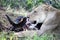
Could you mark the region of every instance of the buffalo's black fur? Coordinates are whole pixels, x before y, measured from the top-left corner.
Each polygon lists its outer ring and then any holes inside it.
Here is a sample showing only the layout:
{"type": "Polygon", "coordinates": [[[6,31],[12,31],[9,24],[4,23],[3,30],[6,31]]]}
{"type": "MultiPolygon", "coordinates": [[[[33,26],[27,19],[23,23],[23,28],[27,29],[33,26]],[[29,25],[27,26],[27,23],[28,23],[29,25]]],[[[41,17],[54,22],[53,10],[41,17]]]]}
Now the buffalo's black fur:
{"type": "Polygon", "coordinates": [[[13,27],[12,27],[11,31],[19,32],[19,31],[23,31],[23,27],[26,26],[25,24],[26,23],[26,17],[22,17],[23,18],[23,21],[22,22],[19,22],[21,18],[18,17],[16,20],[16,21],[13,22],[11,19],[8,15],[6,15],[7,18],[9,22],[13,27]],[[18,19],[19,21],[17,21],[18,19]],[[17,23],[15,23],[17,21],[17,23]]]}

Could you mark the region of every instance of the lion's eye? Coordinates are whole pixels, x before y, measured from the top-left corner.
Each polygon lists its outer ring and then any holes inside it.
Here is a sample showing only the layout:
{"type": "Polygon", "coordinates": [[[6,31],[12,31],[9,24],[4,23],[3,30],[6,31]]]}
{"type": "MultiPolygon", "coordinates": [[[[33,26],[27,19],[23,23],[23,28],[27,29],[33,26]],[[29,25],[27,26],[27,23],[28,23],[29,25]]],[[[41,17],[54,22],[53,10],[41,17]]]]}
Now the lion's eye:
{"type": "Polygon", "coordinates": [[[34,11],[34,13],[37,13],[37,11],[34,11]]]}
{"type": "Polygon", "coordinates": [[[32,12],[35,14],[33,15],[37,15],[37,11],[32,12]]]}

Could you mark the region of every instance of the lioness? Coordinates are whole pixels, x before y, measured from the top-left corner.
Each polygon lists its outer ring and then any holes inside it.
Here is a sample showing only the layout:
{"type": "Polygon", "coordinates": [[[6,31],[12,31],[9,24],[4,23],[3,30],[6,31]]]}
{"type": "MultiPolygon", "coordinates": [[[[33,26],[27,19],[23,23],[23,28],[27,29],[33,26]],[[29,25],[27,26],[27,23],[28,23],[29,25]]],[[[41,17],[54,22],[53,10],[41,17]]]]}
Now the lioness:
{"type": "MultiPolygon", "coordinates": [[[[40,29],[37,33],[40,35],[46,32],[47,31],[52,30],[59,26],[60,20],[60,10],[59,10],[55,8],[50,5],[44,4],[42,4],[36,8],[28,15],[29,19],[30,22],[34,22],[35,20],[36,24],[41,23],[43,23],[40,29]]],[[[32,26],[31,28],[33,28],[32,26]]]]}

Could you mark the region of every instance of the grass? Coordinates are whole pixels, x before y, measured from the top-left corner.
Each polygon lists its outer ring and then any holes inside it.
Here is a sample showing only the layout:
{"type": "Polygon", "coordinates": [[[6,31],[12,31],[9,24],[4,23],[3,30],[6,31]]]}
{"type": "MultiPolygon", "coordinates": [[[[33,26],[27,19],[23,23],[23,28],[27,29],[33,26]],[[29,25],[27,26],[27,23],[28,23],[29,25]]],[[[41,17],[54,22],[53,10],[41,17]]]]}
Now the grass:
{"type": "Polygon", "coordinates": [[[29,37],[18,37],[14,35],[14,32],[8,32],[10,33],[4,32],[0,32],[0,40],[60,40],[60,35],[58,34],[55,35],[55,34],[46,33],[39,37],[40,36],[34,35],[33,37],[27,36],[29,37]]]}

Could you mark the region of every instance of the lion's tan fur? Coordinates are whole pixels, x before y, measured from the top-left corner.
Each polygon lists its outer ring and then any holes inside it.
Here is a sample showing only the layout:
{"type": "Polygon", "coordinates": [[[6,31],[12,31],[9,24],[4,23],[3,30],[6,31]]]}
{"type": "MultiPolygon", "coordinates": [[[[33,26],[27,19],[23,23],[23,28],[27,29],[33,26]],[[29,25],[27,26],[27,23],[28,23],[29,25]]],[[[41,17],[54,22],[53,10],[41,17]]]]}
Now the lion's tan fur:
{"type": "Polygon", "coordinates": [[[52,30],[57,27],[59,27],[60,19],[60,10],[59,10],[55,8],[50,5],[43,4],[41,5],[40,5],[36,8],[28,15],[30,18],[30,22],[35,21],[37,21],[39,23],[43,22],[43,23],[39,31],[38,32],[39,36],[40,35],[47,31],[48,30],[52,30]],[[34,13],[34,11],[35,11],[35,12],[34,13]]]}

